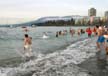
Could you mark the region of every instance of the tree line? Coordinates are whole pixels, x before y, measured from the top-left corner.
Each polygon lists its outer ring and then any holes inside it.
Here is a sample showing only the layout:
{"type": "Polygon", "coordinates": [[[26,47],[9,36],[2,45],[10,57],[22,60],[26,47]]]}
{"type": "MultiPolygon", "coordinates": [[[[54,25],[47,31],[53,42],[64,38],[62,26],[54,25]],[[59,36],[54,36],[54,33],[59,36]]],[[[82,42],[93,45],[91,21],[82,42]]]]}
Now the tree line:
{"type": "Polygon", "coordinates": [[[86,19],[82,18],[83,19],[76,19],[78,20],[71,18],[73,19],[67,20],[54,20],[48,21],[41,23],[35,23],[32,25],[45,26],[88,26],[92,25],[90,26],[95,25],[107,25],[108,23],[108,18],[107,20],[99,18],[98,19],[94,19],[92,23],[91,24],[90,19],[86,19]]]}

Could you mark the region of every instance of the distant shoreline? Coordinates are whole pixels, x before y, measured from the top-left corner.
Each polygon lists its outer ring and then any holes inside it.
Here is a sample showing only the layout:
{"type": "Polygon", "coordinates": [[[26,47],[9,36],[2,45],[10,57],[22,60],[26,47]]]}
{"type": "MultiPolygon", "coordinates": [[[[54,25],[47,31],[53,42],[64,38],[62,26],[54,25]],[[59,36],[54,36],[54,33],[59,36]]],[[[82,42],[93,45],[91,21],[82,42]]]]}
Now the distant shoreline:
{"type": "Polygon", "coordinates": [[[17,26],[14,25],[11,27],[11,25],[0,25],[0,28],[3,27],[12,28],[13,26],[13,28],[18,27],[91,27],[96,25],[69,25],[57,26],[58,25],[52,26],[28,26],[24,25],[20,26],[21,25],[17,26]]]}

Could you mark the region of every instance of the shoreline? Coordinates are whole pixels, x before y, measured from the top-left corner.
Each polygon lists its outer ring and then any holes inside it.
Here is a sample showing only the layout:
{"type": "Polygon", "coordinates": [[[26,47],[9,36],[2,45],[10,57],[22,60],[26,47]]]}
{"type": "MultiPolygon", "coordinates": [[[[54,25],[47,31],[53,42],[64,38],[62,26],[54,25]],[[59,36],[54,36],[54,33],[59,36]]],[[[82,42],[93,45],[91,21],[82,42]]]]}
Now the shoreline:
{"type": "Polygon", "coordinates": [[[107,61],[108,57],[103,58],[101,59],[99,55],[99,51],[98,53],[97,51],[96,56],[93,57],[88,59],[80,64],[78,66],[88,71],[89,73],[90,74],[94,76],[108,76],[108,59],[107,61]]]}

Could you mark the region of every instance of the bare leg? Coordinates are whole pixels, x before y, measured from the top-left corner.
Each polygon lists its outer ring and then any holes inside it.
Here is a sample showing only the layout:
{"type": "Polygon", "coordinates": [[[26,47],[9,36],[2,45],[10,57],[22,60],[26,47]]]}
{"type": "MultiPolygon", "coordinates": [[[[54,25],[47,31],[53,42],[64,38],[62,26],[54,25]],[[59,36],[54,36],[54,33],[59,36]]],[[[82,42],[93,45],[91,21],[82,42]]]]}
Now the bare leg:
{"type": "Polygon", "coordinates": [[[102,44],[103,44],[105,50],[106,46],[104,41],[102,44]]]}
{"type": "Polygon", "coordinates": [[[97,41],[96,43],[97,45],[97,49],[100,49],[100,45],[97,41]]]}
{"type": "Polygon", "coordinates": [[[106,45],[105,46],[106,54],[108,57],[108,46],[106,45]]]}

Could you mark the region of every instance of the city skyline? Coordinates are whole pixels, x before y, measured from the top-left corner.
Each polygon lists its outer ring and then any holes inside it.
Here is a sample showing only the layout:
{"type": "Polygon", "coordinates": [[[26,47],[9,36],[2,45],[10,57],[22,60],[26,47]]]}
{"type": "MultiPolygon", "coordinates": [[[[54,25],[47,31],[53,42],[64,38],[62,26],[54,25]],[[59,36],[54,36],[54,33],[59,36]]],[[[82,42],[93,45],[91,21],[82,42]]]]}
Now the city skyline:
{"type": "Polygon", "coordinates": [[[107,10],[108,4],[107,6],[108,0],[103,0],[105,1],[99,0],[1,0],[0,3],[0,7],[1,11],[0,14],[0,18],[28,18],[30,20],[39,19],[37,18],[48,16],[60,16],[75,15],[88,16],[88,9],[92,8],[92,7],[96,9],[97,11],[97,16],[104,16],[105,11],[107,11],[108,9],[107,10]]]}

